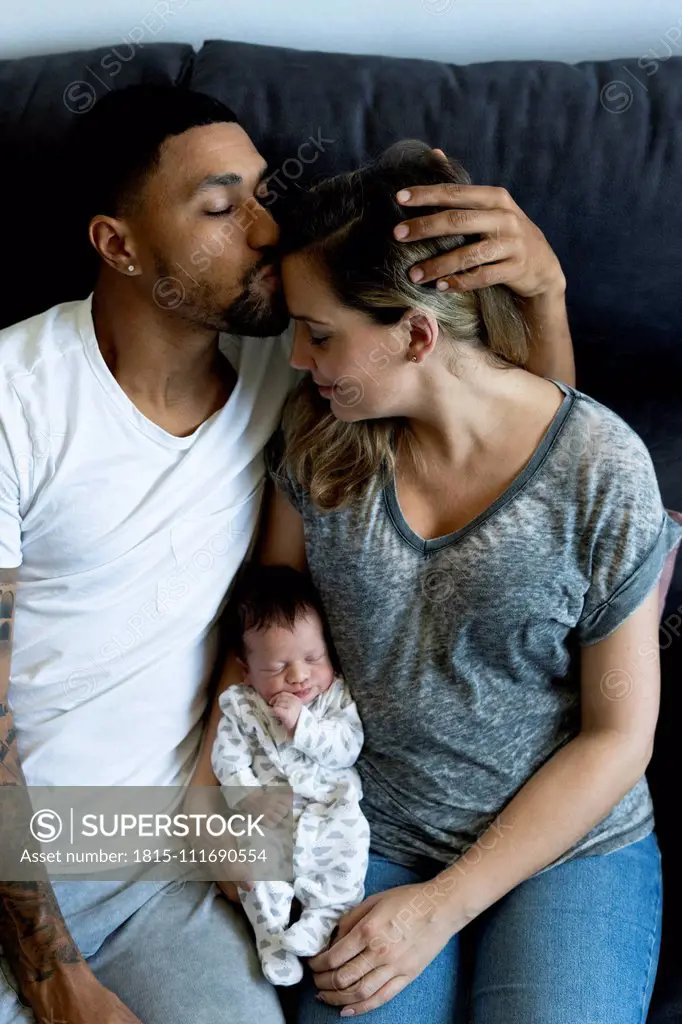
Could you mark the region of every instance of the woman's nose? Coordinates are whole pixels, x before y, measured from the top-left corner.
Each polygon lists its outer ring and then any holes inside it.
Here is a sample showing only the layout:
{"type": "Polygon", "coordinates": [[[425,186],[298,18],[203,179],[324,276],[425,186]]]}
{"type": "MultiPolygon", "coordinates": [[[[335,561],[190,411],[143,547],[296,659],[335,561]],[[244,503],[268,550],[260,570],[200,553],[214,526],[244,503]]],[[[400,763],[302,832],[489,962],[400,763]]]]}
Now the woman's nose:
{"type": "Polygon", "coordinates": [[[292,367],[298,370],[311,371],[315,368],[315,362],[312,355],[308,341],[306,326],[298,321],[295,325],[293,343],[290,355],[290,363],[292,367]]]}

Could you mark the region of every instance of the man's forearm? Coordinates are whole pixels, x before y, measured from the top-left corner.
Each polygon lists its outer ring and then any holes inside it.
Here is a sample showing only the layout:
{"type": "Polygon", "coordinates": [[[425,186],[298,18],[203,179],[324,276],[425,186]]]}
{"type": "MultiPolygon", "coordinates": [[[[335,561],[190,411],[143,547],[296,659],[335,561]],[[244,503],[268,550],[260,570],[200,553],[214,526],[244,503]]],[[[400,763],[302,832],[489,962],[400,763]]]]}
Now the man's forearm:
{"type": "Polygon", "coordinates": [[[530,352],[527,369],[537,375],[556,379],[573,386],[575,385],[575,368],[572,342],[568,320],[565,298],[565,282],[562,278],[552,289],[524,300],[524,312],[530,331],[530,352]]]}
{"type": "MultiPolygon", "coordinates": [[[[0,943],[18,982],[23,998],[32,1006],[35,1000],[36,988],[57,977],[60,972],[84,961],[66,926],[47,875],[32,881],[0,881],[0,943]]],[[[20,763],[13,717],[8,698],[15,597],[15,589],[9,573],[1,571],[0,578],[0,787],[5,789],[5,799],[0,804],[0,836],[4,857],[9,861],[18,863],[21,850],[34,845],[27,826],[32,814],[32,808],[20,763]],[[7,790],[12,787],[11,799],[7,790]]]]}

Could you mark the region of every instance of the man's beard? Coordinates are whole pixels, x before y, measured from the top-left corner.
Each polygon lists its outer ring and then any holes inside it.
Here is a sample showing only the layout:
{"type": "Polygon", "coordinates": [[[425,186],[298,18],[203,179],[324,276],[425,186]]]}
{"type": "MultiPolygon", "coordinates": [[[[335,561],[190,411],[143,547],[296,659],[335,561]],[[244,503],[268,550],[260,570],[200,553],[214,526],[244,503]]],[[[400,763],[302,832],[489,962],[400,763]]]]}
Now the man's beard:
{"type": "Polygon", "coordinates": [[[259,291],[254,286],[255,282],[260,276],[264,267],[272,262],[264,260],[245,277],[241,294],[225,311],[223,317],[224,326],[219,329],[235,334],[265,337],[279,334],[284,331],[290,319],[283,292],[279,290],[267,294],[259,291]]]}
{"type": "MultiPolygon", "coordinates": [[[[190,323],[212,330],[256,337],[266,337],[281,334],[287,327],[290,318],[282,290],[268,292],[259,290],[257,282],[264,268],[273,264],[273,256],[265,255],[263,259],[243,277],[241,294],[226,308],[218,308],[213,291],[207,283],[197,282],[194,288],[181,286],[181,301],[168,304],[167,309],[190,323]]],[[[156,254],[155,259],[155,269],[158,276],[156,280],[177,281],[168,271],[164,261],[156,254]]],[[[163,302],[156,303],[163,307],[163,302]]]]}

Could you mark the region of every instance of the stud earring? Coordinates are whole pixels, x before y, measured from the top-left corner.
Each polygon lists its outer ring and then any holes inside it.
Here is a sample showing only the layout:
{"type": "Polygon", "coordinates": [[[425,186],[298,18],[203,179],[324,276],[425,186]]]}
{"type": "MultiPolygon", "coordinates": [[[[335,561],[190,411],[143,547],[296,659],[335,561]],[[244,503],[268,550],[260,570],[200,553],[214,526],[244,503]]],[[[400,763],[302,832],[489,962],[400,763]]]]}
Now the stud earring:
{"type": "Polygon", "coordinates": [[[416,356],[412,356],[410,361],[417,362],[417,358],[416,356]]]}
{"type": "Polygon", "coordinates": [[[134,272],[135,268],[133,264],[129,264],[127,269],[128,269],[129,272],[134,272]]]}

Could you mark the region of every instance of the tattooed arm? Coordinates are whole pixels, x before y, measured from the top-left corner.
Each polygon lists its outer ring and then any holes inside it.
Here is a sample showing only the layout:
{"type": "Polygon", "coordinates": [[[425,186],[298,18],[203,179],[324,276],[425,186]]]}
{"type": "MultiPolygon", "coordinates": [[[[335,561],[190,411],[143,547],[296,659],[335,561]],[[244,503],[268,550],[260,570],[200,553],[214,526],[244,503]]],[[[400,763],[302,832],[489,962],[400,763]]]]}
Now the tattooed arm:
{"type": "MultiPolygon", "coordinates": [[[[31,1008],[38,1021],[68,1020],[70,1024],[140,1024],[139,1020],[108,990],[99,984],[81,955],[66,925],[46,874],[42,879],[30,881],[0,881],[0,944],[18,983],[22,1001],[31,1008]]],[[[0,838],[5,858],[18,863],[19,852],[12,856],[12,841],[20,850],[29,846],[30,834],[26,829],[32,809],[18,755],[16,733],[8,698],[15,601],[14,573],[0,569],[0,787],[16,787],[16,799],[11,802],[13,820],[8,820],[9,801],[3,804],[0,820],[0,838]]]]}

